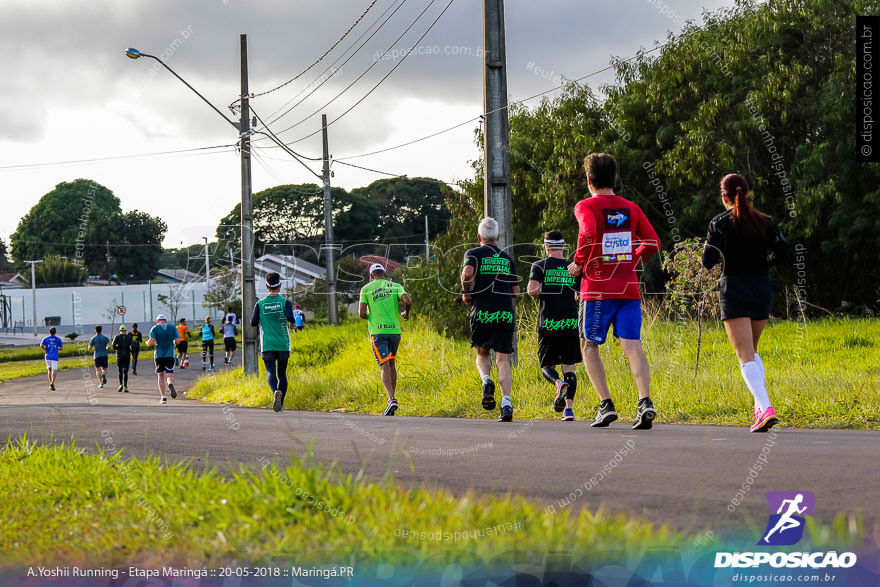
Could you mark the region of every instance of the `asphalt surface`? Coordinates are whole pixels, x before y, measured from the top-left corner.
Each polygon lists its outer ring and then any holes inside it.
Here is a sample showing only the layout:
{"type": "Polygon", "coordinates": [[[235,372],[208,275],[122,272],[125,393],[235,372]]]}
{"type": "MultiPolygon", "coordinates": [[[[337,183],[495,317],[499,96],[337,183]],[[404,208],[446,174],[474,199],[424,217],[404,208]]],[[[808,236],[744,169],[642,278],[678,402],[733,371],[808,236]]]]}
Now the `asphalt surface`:
{"type": "MultiPolygon", "coordinates": [[[[213,404],[180,397],[161,407],[150,362],[143,362],[141,375],[130,378],[130,394],[116,393],[116,367],[111,365],[107,388],[97,389],[92,369],[59,372],[56,392],[49,392],[44,377],[23,378],[0,383],[0,438],[16,438],[26,434],[30,440],[53,443],[75,441],[80,448],[124,449],[126,456],[161,455],[171,463],[185,459],[197,466],[216,466],[222,471],[238,470],[241,466],[257,469],[269,460],[282,465],[289,462],[291,453],[305,457],[310,451],[318,462],[336,462],[344,473],[364,472],[372,480],[392,475],[398,484],[441,487],[460,495],[469,490],[492,494],[518,493],[539,501],[552,512],[602,507],[695,531],[765,526],[768,514],[765,491],[813,491],[817,497],[815,518],[828,522],[839,512],[860,514],[869,527],[880,524],[877,489],[880,485],[880,432],[786,429],[767,434],[750,434],[745,428],[662,424],[662,405],[658,405],[660,422],[650,431],[631,431],[628,424],[616,423],[605,429],[589,429],[583,409],[575,410],[581,422],[519,421],[500,423],[490,420],[410,417],[282,411],[213,404]]],[[[202,372],[193,368],[177,373],[178,391],[186,390],[202,372]]]]}

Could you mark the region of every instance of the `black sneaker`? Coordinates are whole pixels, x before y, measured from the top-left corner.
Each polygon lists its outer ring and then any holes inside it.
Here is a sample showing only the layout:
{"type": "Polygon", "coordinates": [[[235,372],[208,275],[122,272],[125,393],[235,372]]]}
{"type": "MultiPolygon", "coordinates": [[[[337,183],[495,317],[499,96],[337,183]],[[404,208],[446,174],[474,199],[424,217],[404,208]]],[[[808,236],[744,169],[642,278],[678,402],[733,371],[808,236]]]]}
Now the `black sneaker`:
{"type": "Polygon", "coordinates": [[[177,398],[177,393],[174,387],[173,383],[168,383],[168,386],[172,399],[177,398]]]}
{"type": "Polygon", "coordinates": [[[117,392],[123,392],[123,385],[120,384],[118,387],[117,392]]]}
{"type": "Polygon", "coordinates": [[[483,397],[482,400],[482,407],[487,411],[496,409],[496,401],[494,396],[495,386],[493,381],[489,379],[482,384],[483,397]]]}
{"type": "Polygon", "coordinates": [[[166,396],[162,396],[160,400],[160,405],[165,405],[167,404],[167,400],[166,396]]]}
{"type": "Polygon", "coordinates": [[[513,409],[511,405],[503,405],[500,410],[500,415],[498,419],[499,422],[508,422],[512,421],[513,417],[513,409]]]}
{"type": "Polygon", "coordinates": [[[123,386],[123,392],[125,393],[129,393],[129,390],[126,385],[124,388],[123,386]]]}
{"type": "Polygon", "coordinates": [[[653,421],[656,417],[656,411],[650,398],[645,398],[638,401],[637,413],[637,417],[632,427],[633,430],[643,430],[652,429],[653,421]]]}
{"type": "Polygon", "coordinates": [[[106,374],[102,374],[102,379],[101,383],[106,385],[107,381],[106,378],[106,374]]]}
{"type": "Polygon", "coordinates": [[[273,409],[276,413],[282,411],[283,407],[283,395],[280,390],[276,390],[273,394],[273,409]]]}
{"type": "Polygon", "coordinates": [[[612,422],[619,419],[612,400],[608,399],[600,403],[597,413],[593,421],[590,425],[592,427],[607,427],[612,422]]]}
{"type": "Polygon", "coordinates": [[[563,382],[557,389],[556,394],[553,405],[555,411],[560,413],[565,410],[566,400],[566,395],[570,386],[567,382],[563,382]]]}
{"type": "Polygon", "coordinates": [[[385,410],[384,409],[383,415],[388,416],[394,416],[398,408],[398,403],[396,399],[389,400],[385,410]]]}
{"type": "Polygon", "coordinates": [[[56,391],[54,383],[51,383],[49,387],[50,391],[56,391]]]}

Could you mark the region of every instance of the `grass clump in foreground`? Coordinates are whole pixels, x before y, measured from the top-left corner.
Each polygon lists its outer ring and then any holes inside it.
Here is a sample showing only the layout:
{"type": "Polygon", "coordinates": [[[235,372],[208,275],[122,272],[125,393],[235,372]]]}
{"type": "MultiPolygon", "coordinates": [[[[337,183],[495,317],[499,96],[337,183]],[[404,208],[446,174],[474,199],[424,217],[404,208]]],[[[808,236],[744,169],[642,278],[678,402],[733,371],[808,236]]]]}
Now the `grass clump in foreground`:
{"type": "MultiPolygon", "coordinates": [[[[880,429],[880,321],[867,319],[827,319],[800,324],[793,322],[772,322],[765,331],[759,348],[767,373],[767,388],[784,426],[840,428],[880,429]]],[[[652,396],[659,410],[659,422],[739,425],[750,424],[752,399],[740,375],[738,363],[721,324],[711,324],[704,330],[699,371],[694,375],[696,348],[696,327],[695,323],[658,321],[643,326],[643,341],[651,369],[652,396]]],[[[287,409],[379,413],[385,408],[385,397],[364,324],[351,323],[338,327],[316,326],[294,335],[288,372],[289,386],[285,404],[287,409]]],[[[398,360],[400,415],[496,418],[480,408],[480,386],[469,341],[444,337],[428,323],[416,320],[405,324],[398,360]]],[[[536,357],[537,338],[534,332],[519,332],[519,364],[514,370],[513,399],[516,419],[557,419],[551,407],[553,391],[540,374],[536,357]]],[[[260,376],[243,377],[240,369],[202,378],[187,397],[266,408],[272,403],[261,365],[260,376]]],[[[609,333],[609,341],[601,348],[611,391],[622,420],[632,420],[638,395],[620,346],[609,333]]],[[[578,365],[577,419],[591,419],[597,399],[582,366],[578,365]]]]}
{"type": "Polygon", "coordinates": [[[612,545],[634,556],[652,547],[684,548],[691,542],[683,533],[603,511],[547,514],[543,506],[519,497],[453,496],[443,491],[404,490],[387,482],[376,484],[295,461],[287,468],[266,467],[221,478],[214,470],[198,474],[184,464],[163,467],[157,458],[124,459],[118,454],[86,454],[72,446],[43,447],[16,440],[0,450],[0,520],[0,561],[5,565],[87,563],[91,566],[119,566],[130,563],[188,566],[268,562],[287,558],[302,563],[353,563],[371,560],[415,565],[459,563],[465,565],[503,563],[513,550],[537,563],[563,545],[579,558],[602,563],[600,551],[612,545]]]}

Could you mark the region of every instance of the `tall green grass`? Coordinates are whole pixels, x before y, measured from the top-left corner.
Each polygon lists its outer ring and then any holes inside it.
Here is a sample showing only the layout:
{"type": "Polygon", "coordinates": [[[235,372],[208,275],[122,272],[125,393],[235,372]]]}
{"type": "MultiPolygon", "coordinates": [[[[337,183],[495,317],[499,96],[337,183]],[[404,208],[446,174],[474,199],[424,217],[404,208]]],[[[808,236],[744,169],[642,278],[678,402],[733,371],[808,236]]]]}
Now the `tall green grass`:
{"type": "Polygon", "coordinates": [[[563,547],[579,559],[602,563],[600,551],[612,546],[634,556],[653,546],[684,547],[691,541],[683,533],[606,511],[548,514],[543,506],[517,496],[485,497],[469,493],[455,496],[442,491],[397,488],[390,480],[377,484],[297,460],[280,468],[266,460],[245,463],[251,470],[224,477],[211,470],[200,474],[185,464],[162,465],[158,458],[126,459],[113,451],[87,455],[73,446],[39,447],[21,440],[7,444],[0,452],[0,565],[87,563],[91,566],[121,566],[130,562],[160,565],[216,566],[231,561],[257,563],[288,559],[304,565],[313,562],[353,563],[366,560],[414,564],[501,564],[513,549],[536,562],[563,547]]]}
{"type": "MultiPolygon", "coordinates": [[[[880,429],[880,320],[842,319],[813,321],[805,324],[778,321],[767,326],[759,348],[767,373],[767,388],[784,426],[880,429]]],[[[688,322],[657,321],[643,327],[644,346],[651,366],[652,393],[662,422],[747,425],[751,414],[751,397],[743,381],[733,351],[720,324],[712,324],[704,331],[699,369],[695,372],[696,326],[688,322]]],[[[335,327],[315,327],[293,336],[291,359],[288,369],[289,386],[285,407],[289,409],[378,413],[384,408],[385,398],[364,323],[335,327]]],[[[495,418],[480,407],[480,386],[469,341],[442,337],[428,322],[415,321],[405,324],[398,360],[400,415],[495,418]]],[[[513,399],[516,419],[554,419],[558,417],[551,407],[553,388],[541,377],[536,357],[537,338],[533,332],[519,333],[519,363],[514,370],[513,399]]],[[[201,379],[188,396],[215,402],[230,402],[248,406],[270,406],[271,400],[261,367],[260,376],[243,377],[240,369],[201,379]]],[[[637,393],[620,345],[610,337],[601,350],[612,394],[623,421],[634,417],[637,393]]],[[[597,399],[582,366],[578,366],[578,388],[575,411],[578,419],[591,418],[597,399]]]]}

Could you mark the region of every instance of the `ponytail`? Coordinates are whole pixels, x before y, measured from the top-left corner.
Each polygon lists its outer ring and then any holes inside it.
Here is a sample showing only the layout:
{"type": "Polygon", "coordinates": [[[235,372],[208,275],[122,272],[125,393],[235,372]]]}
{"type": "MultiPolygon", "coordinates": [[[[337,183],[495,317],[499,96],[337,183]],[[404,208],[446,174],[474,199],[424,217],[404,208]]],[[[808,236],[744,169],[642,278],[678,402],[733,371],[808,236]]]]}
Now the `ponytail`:
{"type": "Polygon", "coordinates": [[[748,237],[759,238],[765,237],[770,224],[768,217],[754,208],[749,201],[749,186],[745,177],[739,174],[729,174],[721,180],[722,193],[734,204],[731,211],[731,219],[734,227],[748,237]]]}

